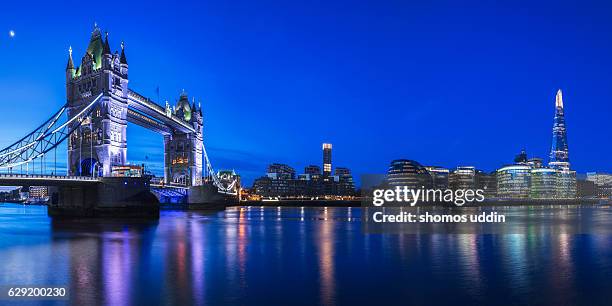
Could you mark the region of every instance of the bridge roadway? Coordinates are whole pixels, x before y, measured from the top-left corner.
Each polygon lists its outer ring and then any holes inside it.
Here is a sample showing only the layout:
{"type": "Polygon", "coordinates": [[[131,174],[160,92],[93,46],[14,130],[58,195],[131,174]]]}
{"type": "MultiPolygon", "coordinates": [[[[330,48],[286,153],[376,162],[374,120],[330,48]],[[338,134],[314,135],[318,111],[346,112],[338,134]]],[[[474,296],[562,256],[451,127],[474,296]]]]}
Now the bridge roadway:
{"type": "Polygon", "coordinates": [[[93,185],[101,183],[101,179],[87,176],[72,176],[50,175],[24,174],[0,174],[0,186],[59,186],[57,187],[66,186],[84,186],[93,185]]]}

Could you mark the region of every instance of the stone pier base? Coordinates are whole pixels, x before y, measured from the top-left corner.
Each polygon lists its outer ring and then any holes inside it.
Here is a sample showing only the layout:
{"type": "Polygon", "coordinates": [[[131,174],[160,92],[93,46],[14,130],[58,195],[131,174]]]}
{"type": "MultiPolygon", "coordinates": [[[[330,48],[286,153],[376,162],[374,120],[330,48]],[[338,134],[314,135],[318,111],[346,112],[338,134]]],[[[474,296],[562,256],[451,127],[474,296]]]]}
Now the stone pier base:
{"type": "Polygon", "coordinates": [[[186,208],[193,210],[224,210],[228,206],[237,205],[237,197],[230,195],[223,194],[218,192],[217,188],[213,185],[206,184],[206,185],[190,187],[187,194],[187,203],[186,208]]]}
{"type": "Polygon", "coordinates": [[[50,189],[51,199],[48,209],[49,217],[100,217],[123,218],[159,218],[159,201],[150,191],[148,178],[106,177],[95,183],[91,183],[74,186],[60,186],[50,189]]]}

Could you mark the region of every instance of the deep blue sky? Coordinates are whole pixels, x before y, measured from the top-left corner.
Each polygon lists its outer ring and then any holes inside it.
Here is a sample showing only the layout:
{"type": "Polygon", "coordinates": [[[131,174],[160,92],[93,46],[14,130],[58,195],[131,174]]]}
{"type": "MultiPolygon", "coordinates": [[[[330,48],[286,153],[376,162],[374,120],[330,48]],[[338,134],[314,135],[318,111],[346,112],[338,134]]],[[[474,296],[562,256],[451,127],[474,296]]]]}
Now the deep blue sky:
{"type": "MultiPolygon", "coordinates": [[[[555,91],[562,87],[566,106],[570,158],[576,171],[612,171],[612,107],[610,91],[612,83],[612,7],[610,3],[546,1],[477,2],[461,1],[306,1],[227,1],[184,3],[143,1],[139,3],[80,1],[61,3],[14,1],[1,4],[0,19],[0,105],[3,115],[0,145],[6,145],[43,121],[65,102],[64,75],[68,47],[72,45],[77,63],[85,50],[95,20],[109,35],[113,50],[125,40],[131,89],[153,97],[159,84],[162,97],[174,102],[183,88],[203,102],[205,119],[205,142],[216,168],[234,168],[245,177],[247,184],[263,173],[268,162],[286,162],[301,172],[306,164],[321,164],[321,142],[333,142],[334,166],[349,166],[356,174],[384,172],[391,159],[406,158],[441,166],[473,165],[488,171],[510,162],[523,146],[530,155],[546,157],[550,151],[555,91]],[[7,33],[12,29],[17,34],[11,39],[7,33]]],[[[161,136],[130,126],[128,133],[128,159],[138,162],[150,155],[150,163],[161,162],[161,136]]]]}

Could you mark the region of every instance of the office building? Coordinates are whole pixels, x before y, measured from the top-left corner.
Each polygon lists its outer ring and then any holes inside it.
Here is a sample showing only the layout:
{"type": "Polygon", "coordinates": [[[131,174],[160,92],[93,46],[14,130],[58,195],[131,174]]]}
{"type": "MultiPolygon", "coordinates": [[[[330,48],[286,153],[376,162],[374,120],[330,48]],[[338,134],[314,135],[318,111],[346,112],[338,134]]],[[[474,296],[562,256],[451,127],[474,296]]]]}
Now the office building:
{"type": "Polygon", "coordinates": [[[476,170],[475,167],[469,166],[459,166],[449,174],[449,185],[450,189],[456,190],[461,189],[473,189],[473,190],[477,189],[477,172],[480,170],[476,170]]]}
{"type": "Polygon", "coordinates": [[[449,188],[449,178],[450,170],[445,168],[434,166],[425,166],[426,170],[429,172],[432,182],[432,189],[438,189],[443,190],[449,188]]]}
{"type": "Polygon", "coordinates": [[[524,150],[515,158],[515,164],[503,167],[496,171],[497,189],[497,195],[499,198],[518,199],[523,199],[527,198],[536,199],[572,199],[576,197],[576,172],[567,168],[555,167],[543,167],[539,158],[528,159],[524,150]]]}
{"type": "Polygon", "coordinates": [[[589,172],[587,176],[586,180],[590,181],[594,183],[596,195],[598,198],[602,198],[607,199],[612,198],[612,174],[589,172]]]}
{"type": "Polygon", "coordinates": [[[412,160],[402,159],[393,160],[390,165],[387,174],[387,184],[392,187],[397,186],[406,186],[411,189],[424,188],[431,188],[432,183],[431,177],[427,169],[417,162],[412,160]]]}
{"type": "Polygon", "coordinates": [[[577,179],[577,197],[580,198],[596,198],[597,196],[597,191],[596,186],[594,182],[586,179],[577,179]]]}
{"type": "Polygon", "coordinates": [[[336,195],[343,196],[350,196],[355,194],[355,188],[351,172],[348,168],[342,167],[336,167],[334,176],[337,177],[336,188],[336,195]]]}
{"type": "Polygon", "coordinates": [[[531,167],[527,165],[518,165],[514,165],[502,167],[503,168],[497,170],[496,178],[497,180],[497,196],[500,198],[530,198],[531,174],[531,167]]]}
{"type": "Polygon", "coordinates": [[[477,172],[477,188],[484,190],[484,197],[488,199],[497,197],[497,173],[498,172],[494,171],[488,174],[481,171],[477,172]]]}
{"type": "Polygon", "coordinates": [[[557,169],[547,168],[532,168],[530,172],[531,172],[531,180],[530,197],[536,199],[552,199],[557,197],[558,171],[557,169]]]}
{"type": "Polygon", "coordinates": [[[304,173],[296,175],[296,171],[289,165],[278,163],[274,163],[268,166],[266,175],[255,180],[251,190],[252,194],[260,197],[291,198],[302,198],[306,197],[317,198],[321,197],[332,198],[339,196],[343,197],[355,195],[355,189],[354,182],[350,169],[343,167],[337,167],[335,170],[335,175],[332,175],[331,160],[331,153],[332,145],[328,143],[323,143],[323,173],[319,165],[309,165],[304,168],[304,173]]]}

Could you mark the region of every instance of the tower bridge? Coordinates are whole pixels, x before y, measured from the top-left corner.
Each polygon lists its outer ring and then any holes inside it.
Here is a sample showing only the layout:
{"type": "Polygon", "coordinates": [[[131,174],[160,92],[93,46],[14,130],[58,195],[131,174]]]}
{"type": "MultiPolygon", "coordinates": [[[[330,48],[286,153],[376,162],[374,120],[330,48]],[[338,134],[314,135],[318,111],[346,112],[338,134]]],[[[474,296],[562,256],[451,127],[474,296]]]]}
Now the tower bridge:
{"type": "MultiPolygon", "coordinates": [[[[168,186],[185,188],[188,203],[205,203],[220,195],[236,195],[238,186],[236,179],[229,181],[219,179],[208,157],[203,141],[203,123],[202,108],[183,92],[173,108],[168,103],[163,107],[147,97],[128,88],[128,62],[123,41],[120,51],[111,52],[108,33],[103,38],[100,29],[95,25],[85,53],[80,60],[80,65],[75,65],[71,47],[65,73],[67,102],[44,123],[18,141],[0,151],[0,168],[9,173],[0,177],[0,185],[37,181],[37,185],[56,186],[60,181],[62,186],[89,184],[93,183],[105,185],[129,185],[128,180],[136,180],[140,188],[151,189],[150,185],[140,179],[124,178],[117,180],[112,168],[127,165],[127,123],[135,124],[158,133],[163,138],[164,162],[164,175],[162,184],[153,188],[168,186]],[[48,177],[40,176],[35,179],[28,176],[40,162],[39,169],[42,174],[46,164],[44,160],[52,154],[57,165],[57,146],[67,140],[67,173],[65,177],[57,176],[57,169],[48,177]]],[[[103,190],[96,186],[98,193],[103,190]]],[[[73,201],[71,205],[79,205],[73,201]]]]}

